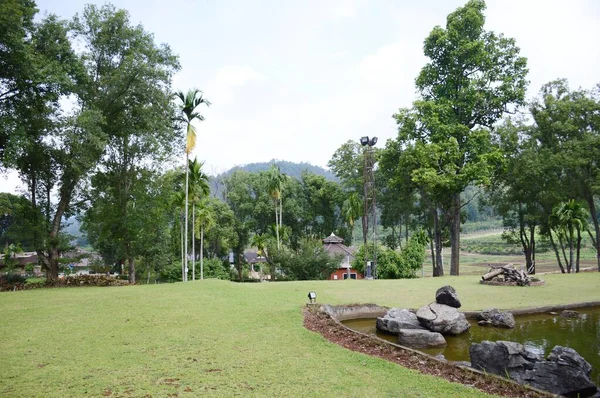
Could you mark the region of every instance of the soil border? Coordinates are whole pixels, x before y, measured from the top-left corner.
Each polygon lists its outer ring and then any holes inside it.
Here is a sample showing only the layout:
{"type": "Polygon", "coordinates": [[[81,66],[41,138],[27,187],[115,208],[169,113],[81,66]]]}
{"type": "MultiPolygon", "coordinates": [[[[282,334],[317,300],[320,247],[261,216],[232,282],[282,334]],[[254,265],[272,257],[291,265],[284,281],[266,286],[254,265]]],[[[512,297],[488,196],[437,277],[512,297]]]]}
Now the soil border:
{"type": "MultiPolygon", "coordinates": [[[[508,379],[471,368],[450,363],[446,361],[407,347],[392,343],[386,340],[350,329],[341,323],[338,317],[343,319],[372,317],[388,309],[374,304],[352,304],[339,306],[321,305],[308,305],[303,309],[304,325],[307,329],[320,334],[329,341],[350,350],[381,358],[419,372],[443,378],[451,382],[459,383],[469,387],[475,388],[486,393],[508,397],[552,397],[556,395],[527,386],[519,384],[508,379]]],[[[600,301],[589,302],[561,305],[556,305],[510,310],[514,315],[537,314],[568,309],[600,306],[600,301]]],[[[480,311],[464,311],[465,316],[470,319],[475,318],[480,311]]]]}

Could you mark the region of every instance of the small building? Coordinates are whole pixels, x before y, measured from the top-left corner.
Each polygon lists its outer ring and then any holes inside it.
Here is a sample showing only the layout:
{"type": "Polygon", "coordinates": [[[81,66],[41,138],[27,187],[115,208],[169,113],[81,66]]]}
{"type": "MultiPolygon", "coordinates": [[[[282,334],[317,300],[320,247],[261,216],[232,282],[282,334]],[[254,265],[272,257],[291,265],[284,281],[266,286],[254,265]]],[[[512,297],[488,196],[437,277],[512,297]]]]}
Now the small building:
{"type": "Polygon", "coordinates": [[[259,255],[258,250],[250,249],[244,252],[244,258],[246,262],[250,265],[249,278],[252,279],[270,279],[270,275],[265,275],[263,272],[263,264],[267,267],[267,261],[265,257],[261,255],[259,255]]]}
{"type": "Polygon", "coordinates": [[[324,250],[332,256],[342,254],[343,258],[337,270],[330,275],[328,279],[330,280],[357,279],[363,279],[364,275],[350,266],[355,258],[354,254],[354,250],[343,244],[344,240],[333,233],[323,240],[324,250]]]}

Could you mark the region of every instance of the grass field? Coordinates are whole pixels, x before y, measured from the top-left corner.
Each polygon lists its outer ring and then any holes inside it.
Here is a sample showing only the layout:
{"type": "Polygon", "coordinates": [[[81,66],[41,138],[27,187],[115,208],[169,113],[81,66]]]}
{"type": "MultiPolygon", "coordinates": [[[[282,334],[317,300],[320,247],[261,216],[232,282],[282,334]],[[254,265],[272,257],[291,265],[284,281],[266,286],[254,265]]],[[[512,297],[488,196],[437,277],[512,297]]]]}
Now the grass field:
{"type": "Polygon", "coordinates": [[[481,396],[476,390],[408,370],[397,365],[349,351],[330,343],[302,327],[302,310],[308,290],[317,290],[319,302],[332,304],[370,302],[390,306],[417,307],[432,301],[436,289],[445,284],[451,284],[457,289],[465,310],[481,309],[493,305],[506,308],[600,300],[600,273],[573,275],[546,275],[546,286],[525,288],[483,286],[472,276],[380,281],[337,281],[246,284],[212,280],[173,284],[126,287],[45,289],[0,294],[0,371],[0,396],[47,397],[84,396],[143,397],[214,395],[219,396],[403,396],[416,397],[481,396]]]}

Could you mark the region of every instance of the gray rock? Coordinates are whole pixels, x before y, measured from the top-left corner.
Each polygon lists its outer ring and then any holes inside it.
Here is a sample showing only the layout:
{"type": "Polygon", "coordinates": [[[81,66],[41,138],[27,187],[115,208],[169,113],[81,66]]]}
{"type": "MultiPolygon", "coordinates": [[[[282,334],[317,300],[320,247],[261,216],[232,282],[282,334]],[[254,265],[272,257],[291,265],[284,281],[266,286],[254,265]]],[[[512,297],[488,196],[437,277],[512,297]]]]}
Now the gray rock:
{"type": "Polygon", "coordinates": [[[436,291],[436,302],[440,304],[444,304],[456,308],[461,308],[461,303],[454,288],[451,286],[447,285],[440,288],[436,291]]]}
{"type": "Polygon", "coordinates": [[[481,325],[491,324],[492,326],[504,328],[515,328],[515,323],[514,316],[509,312],[502,312],[495,308],[491,308],[483,311],[477,315],[477,319],[479,320],[478,324],[481,325]]]}
{"type": "Polygon", "coordinates": [[[568,318],[577,318],[580,316],[579,312],[571,310],[563,310],[560,314],[561,317],[568,318]]]}
{"type": "Polygon", "coordinates": [[[421,325],[432,331],[444,334],[457,335],[465,332],[470,328],[470,324],[466,319],[464,314],[460,313],[456,308],[434,302],[422,307],[417,311],[416,315],[421,325]]]}
{"type": "Polygon", "coordinates": [[[507,377],[522,384],[527,384],[533,387],[561,395],[587,397],[596,394],[597,388],[590,379],[591,365],[586,361],[573,349],[559,346],[555,346],[546,361],[540,356],[525,349],[521,344],[503,341],[493,342],[485,341],[479,344],[473,344],[470,348],[471,363],[474,368],[507,377]]]}
{"type": "Polygon", "coordinates": [[[432,332],[427,330],[409,329],[400,329],[398,336],[398,344],[414,348],[430,348],[443,347],[447,345],[446,341],[443,336],[439,333],[432,332]]]}
{"type": "Polygon", "coordinates": [[[376,324],[377,329],[394,334],[398,334],[401,329],[424,329],[420,324],[415,314],[405,309],[393,308],[388,311],[384,317],[377,317],[376,324]]]}
{"type": "Polygon", "coordinates": [[[472,344],[469,351],[471,362],[473,368],[500,375],[505,377],[515,371],[524,370],[533,368],[534,361],[531,353],[528,353],[522,345],[518,343],[503,341],[494,342],[488,341],[483,341],[482,343],[476,344],[472,344]]]}
{"type": "Polygon", "coordinates": [[[461,367],[464,367],[471,368],[471,362],[465,361],[455,361],[451,364],[461,367]]]}
{"type": "Polygon", "coordinates": [[[546,361],[537,362],[532,370],[526,371],[523,377],[524,382],[534,387],[548,391],[558,395],[585,397],[591,396],[597,393],[597,386],[590,380],[591,365],[574,350],[567,347],[555,346],[546,361]]]}

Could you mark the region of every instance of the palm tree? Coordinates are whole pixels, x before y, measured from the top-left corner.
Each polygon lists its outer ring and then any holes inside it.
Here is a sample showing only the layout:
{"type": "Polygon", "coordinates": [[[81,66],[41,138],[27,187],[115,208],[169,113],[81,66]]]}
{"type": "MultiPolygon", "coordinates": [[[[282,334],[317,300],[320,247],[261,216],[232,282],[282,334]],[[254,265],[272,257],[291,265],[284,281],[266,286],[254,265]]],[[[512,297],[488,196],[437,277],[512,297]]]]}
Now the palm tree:
{"type": "MultiPolygon", "coordinates": [[[[195,210],[195,206],[203,197],[207,197],[210,193],[210,188],[208,182],[208,176],[202,172],[203,163],[197,161],[197,157],[188,163],[189,173],[189,194],[192,205],[192,230],[196,231],[195,220],[196,213],[195,210]]],[[[195,247],[195,239],[192,239],[192,276],[195,281],[195,262],[196,258],[195,247]]]]}
{"type": "MultiPolygon", "coordinates": [[[[181,101],[180,109],[181,115],[179,120],[186,124],[186,144],[185,148],[186,160],[186,166],[189,161],[189,155],[195,146],[197,132],[196,128],[192,123],[195,121],[201,121],[205,118],[196,109],[202,104],[209,106],[210,102],[203,98],[201,90],[195,89],[191,89],[185,94],[181,91],[175,93],[175,97],[181,101]]],[[[185,238],[184,249],[185,251],[183,272],[184,278],[184,282],[187,281],[187,252],[188,230],[188,202],[189,168],[186,167],[186,182],[185,191],[186,195],[185,206],[185,238]]]]}
{"type": "MultiPolygon", "coordinates": [[[[583,204],[573,199],[566,202],[560,203],[553,208],[552,219],[558,234],[560,238],[562,232],[569,245],[569,262],[567,265],[568,272],[572,272],[574,261],[574,254],[575,230],[577,233],[578,239],[577,246],[577,250],[579,253],[580,238],[581,230],[587,228],[587,222],[589,215],[583,204]]],[[[574,271],[579,272],[579,264],[577,264],[574,271]]]]}
{"type": "Polygon", "coordinates": [[[183,227],[184,221],[184,213],[183,211],[185,207],[185,194],[182,192],[176,192],[171,199],[171,206],[178,210],[179,214],[180,224],[181,251],[182,273],[182,281],[185,280],[184,269],[184,259],[185,255],[184,246],[184,231],[183,227]]]}
{"type": "MultiPolygon", "coordinates": [[[[252,239],[250,244],[256,247],[258,256],[261,256],[266,258],[266,248],[269,237],[265,234],[255,234],[252,239]]],[[[261,280],[262,278],[262,266],[261,268],[261,280]]]]}
{"type": "Polygon", "coordinates": [[[354,229],[355,220],[362,216],[363,210],[363,205],[361,200],[356,192],[352,192],[348,197],[343,203],[342,208],[342,213],[345,220],[350,227],[351,233],[352,236],[354,229]]]}
{"type": "Polygon", "coordinates": [[[285,174],[281,173],[280,168],[273,164],[270,169],[267,176],[268,180],[268,186],[269,192],[274,201],[275,213],[275,219],[277,246],[278,250],[280,247],[280,239],[279,232],[283,225],[282,222],[282,198],[283,184],[286,178],[285,174]]]}
{"type": "Polygon", "coordinates": [[[200,260],[201,280],[203,280],[203,260],[204,256],[203,252],[204,232],[209,230],[215,226],[216,222],[213,209],[209,204],[209,202],[206,198],[199,202],[199,205],[195,212],[195,216],[199,221],[198,225],[196,225],[194,231],[196,237],[200,238],[200,260]]]}

